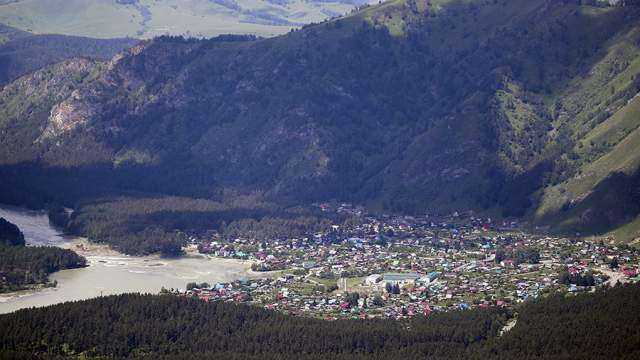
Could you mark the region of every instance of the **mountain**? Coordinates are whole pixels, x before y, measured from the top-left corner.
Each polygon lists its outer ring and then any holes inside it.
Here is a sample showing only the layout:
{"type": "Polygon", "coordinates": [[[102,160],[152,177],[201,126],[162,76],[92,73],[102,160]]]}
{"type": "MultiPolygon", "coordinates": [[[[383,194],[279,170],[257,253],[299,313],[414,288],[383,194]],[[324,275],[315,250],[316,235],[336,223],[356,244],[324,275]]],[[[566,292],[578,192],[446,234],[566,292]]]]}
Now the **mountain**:
{"type": "Polygon", "coordinates": [[[537,225],[550,225],[555,231],[586,234],[614,234],[621,240],[634,240],[640,231],[639,140],[640,128],[640,7],[637,2],[522,0],[395,0],[364,9],[346,17],[309,26],[275,38],[259,39],[248,36],[224,36],[208,40],[160,37],[131,48],[106,62],[77,58],[43,68],[6,86],[0,94],[0,172],[5,189],[0,196],[5,201],[59,201],[72,205],[104,197],[158,194],[219,200],[225,194],[249,194],[275,203],[294,205],[329,200],[361,202],[373,209],[411,213],[468,209],[500,216],[524,216],[537,225]]]}
{"type": "Polygon", "coordinates": [[[316,22],[347,13],[357,6],[366,4],[367,0],[172,0],[13,0],[0,2],[0,22],[28,32],[40,34],[51,33],[98,38],[121,38],[125,37],[148,38],[164,35],[185,35],[201,37],[208,37],[229,33],[268,36],[286,33],[291,29],[310,22],[316,22]]]}
{"type": "Polygon", "coordinates": [[[0,24],[0,37],[4,37],[4,41],[0,42],[0,85],[16,79],[20,76],[38,69],[46,65],[56,63],[68,58],[82,56],[106,60],[110,59],[117,53],[127,47],[134,45],[138,41],[133,39],[96,39],[81,37],[58,35],[35,35],[17,30],[0,24]]]}

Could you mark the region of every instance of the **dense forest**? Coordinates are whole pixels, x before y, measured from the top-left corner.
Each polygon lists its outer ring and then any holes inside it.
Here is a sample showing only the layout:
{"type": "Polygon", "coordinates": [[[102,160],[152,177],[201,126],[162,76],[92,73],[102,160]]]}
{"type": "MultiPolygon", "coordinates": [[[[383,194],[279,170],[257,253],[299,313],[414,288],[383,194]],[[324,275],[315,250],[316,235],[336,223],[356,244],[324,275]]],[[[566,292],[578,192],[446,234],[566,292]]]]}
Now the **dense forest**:
{"type": "Polygon", "coordinates": [[[76,356],[125,358],[210,359],[458,359],[637,359],[640,354],[640,314],[636,311],[640,300],[640,286],[630,285],[577,296],[553,295],[549,298],[528,302],[517,308],[516,326],[500,336],[501,330],[514,316],[513,312],[498,308],[482,309],[433,314],[429,317],[404,321],[382,320],[350,320],[328,321],[288,316],[254,307],[221,302],[208,303],[199,300],[169,295],[143,295],[133,294],[103,297],[86,301],[60,304],[39,309],[20,310],[14,313],[0,316],[0,353],[3,358],[57,358],[76,356]]]}
{"type": "Polygon", "coordinates": [[[86,265],[86,260],[71,250],[54,247],[25,247],[24,236],[17,226],[0,217],[0,293],[25,289],[29,286],[40,284],[50,285],[48,279],[48,274],[61,270],[81,267],[86,265]]]}
{"type": "Polygon", "coordinates": [[[235,196],[223,198],[219,201],[181,197],[125,197],[84,203],[70,215],[60,206],[49,205],[48,213],[50,222],[70,233],[85,236],[94,241],[108,244],[114,248],[127,254],[138,255],[157,253],[167,256],[180,255],[189,235],[203,236],[207,232],[215,232],[220,239],[232,240],[239,237],[258,240],[286,239],[296,237],[310,236],[316,232],[329,230],[332,221],[342,222],[346,217],[336,214],[325,214],[307,207],[284,207],[264,201],[252,196],[235,196]]]}
{"type": "Polygon", "coordinates": [[[105,60],[112,58],[118,52],[137,43],[136,39],[95,39],[83,37],[56,35],[37,35],[26,32],[19,31],[5,25],[0,24],[0,85],[3,85],[21,76],[47,65],[59,62],[68,58],[81,56],[105,60]]]}

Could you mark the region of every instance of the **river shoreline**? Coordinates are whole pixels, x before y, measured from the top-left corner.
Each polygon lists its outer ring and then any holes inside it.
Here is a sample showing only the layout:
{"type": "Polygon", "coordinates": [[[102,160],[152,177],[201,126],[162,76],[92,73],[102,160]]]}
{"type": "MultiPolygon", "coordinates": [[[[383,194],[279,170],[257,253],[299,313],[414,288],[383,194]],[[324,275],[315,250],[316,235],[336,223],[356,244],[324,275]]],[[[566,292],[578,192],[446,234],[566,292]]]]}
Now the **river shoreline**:
{"type": "Polygon", "coordinates": [[[7,313],[24,308],[45,306],[67,301],[83,300],[103,295],[137,292],[144,293],[157,293],[163,288],[184,288],[187,282],[227,282],[239,279],[263,277],[265,275],[251,270],[251,262],[246,260],[216,258],[198,253],[194,246],[188,247],[184,256],[176,258],[164,258],[158,255],[142,256],[132,256],[121,253],[103,244],[92,243],[87,238],[64,235],[50,225],[45,212],[0,205],[0,216],[17,225],[23,231],[28,246],[55,246],[73,250],[87,259],[87,267],[75,269],[62,270],[49,275],[49,280],[58,284],[55,288],[40,288],[0,294],[0,313],[7,313]]]}

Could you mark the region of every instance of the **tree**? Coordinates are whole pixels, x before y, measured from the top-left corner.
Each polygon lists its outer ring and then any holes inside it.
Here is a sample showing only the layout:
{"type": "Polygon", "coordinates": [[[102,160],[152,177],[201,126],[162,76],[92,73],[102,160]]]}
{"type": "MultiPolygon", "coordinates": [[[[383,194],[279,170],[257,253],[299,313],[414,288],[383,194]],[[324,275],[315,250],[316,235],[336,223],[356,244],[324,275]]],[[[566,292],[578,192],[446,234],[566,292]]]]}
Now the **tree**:
{"type": "Polygon", "coordinates": [[[357,306],[358,302],[358,301],[360,298],[359,293],[355,292],[353,293],[346,293],[345,300],[349,305],[349,307],[353,307],[357,306]]]}
{"type": "Polygon", "coordinates": [[[400,294],[400,288],[399,284],[395,283],[397,284],[394,284],[392,289],[392,293],[396,295],[400,294]]]}
{"type": "Polygon", "coordinates": [[[381,296],[378,295],[374,297],[372,301],[372,304],[376,306],[384,306],[384,301],[381,296]]]}
{"type": "Polygon", "coordinates": [[[187,290],[191,290],[198,287],[198,284],[195,282],[190,282],[186,284],[186,288],[187,290]]]}
{"type": "Polygon", "coordinates": [[[393,289],[393,285],[391,283],[387,282],[385,285],[385,289],[387,293],[392,293],[393,289]]]}
{"type": "Polygon", "coordinates": [[[48,217],[50,224],[56,227],[61,228],[66,228],[69,222],[70,217],[66,210],[63,206],[59,205],[50,205],[48,208],[48,217]]]}
{"type": "Polygon", "coordinates": [[[619,264],[618,259],[617,257],[614,257],[611,261],[609,265],[610,268],[614,270],[619,268],[619,264]]]}
{"type": "Polygon", "coordinates": [[[514,257],[514,261],[518,264],[526,263],[535,264],[539,263],[540,255],[538,250],[534,248],[521,248],[517,249],[514,257]]]}
{"type": "Polygon", "coordinates": [[[0,218],[0,243],[5,243],[8,245],[16,246],[20,246],[25,245],[24,235],[16,225],[8,221],[3,218],[0,218]]]}

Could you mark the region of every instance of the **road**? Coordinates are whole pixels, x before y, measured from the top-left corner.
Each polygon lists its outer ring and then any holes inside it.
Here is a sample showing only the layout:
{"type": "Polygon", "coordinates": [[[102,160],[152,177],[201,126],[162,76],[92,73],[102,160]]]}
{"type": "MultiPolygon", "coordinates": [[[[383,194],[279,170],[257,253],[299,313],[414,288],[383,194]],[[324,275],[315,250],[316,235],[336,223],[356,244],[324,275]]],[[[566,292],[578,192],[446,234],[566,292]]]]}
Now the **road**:
{"type": "Polygon", "coordinates": [[[621,271],[615,272],[608,268],[600,268],[599,271],[608,276],[609,276],[609,280],[607,280],[604,284],[612,287],[618,284],[619,283],[623,283],[627,282],[627,280],[623,273],[621,271]]]}

